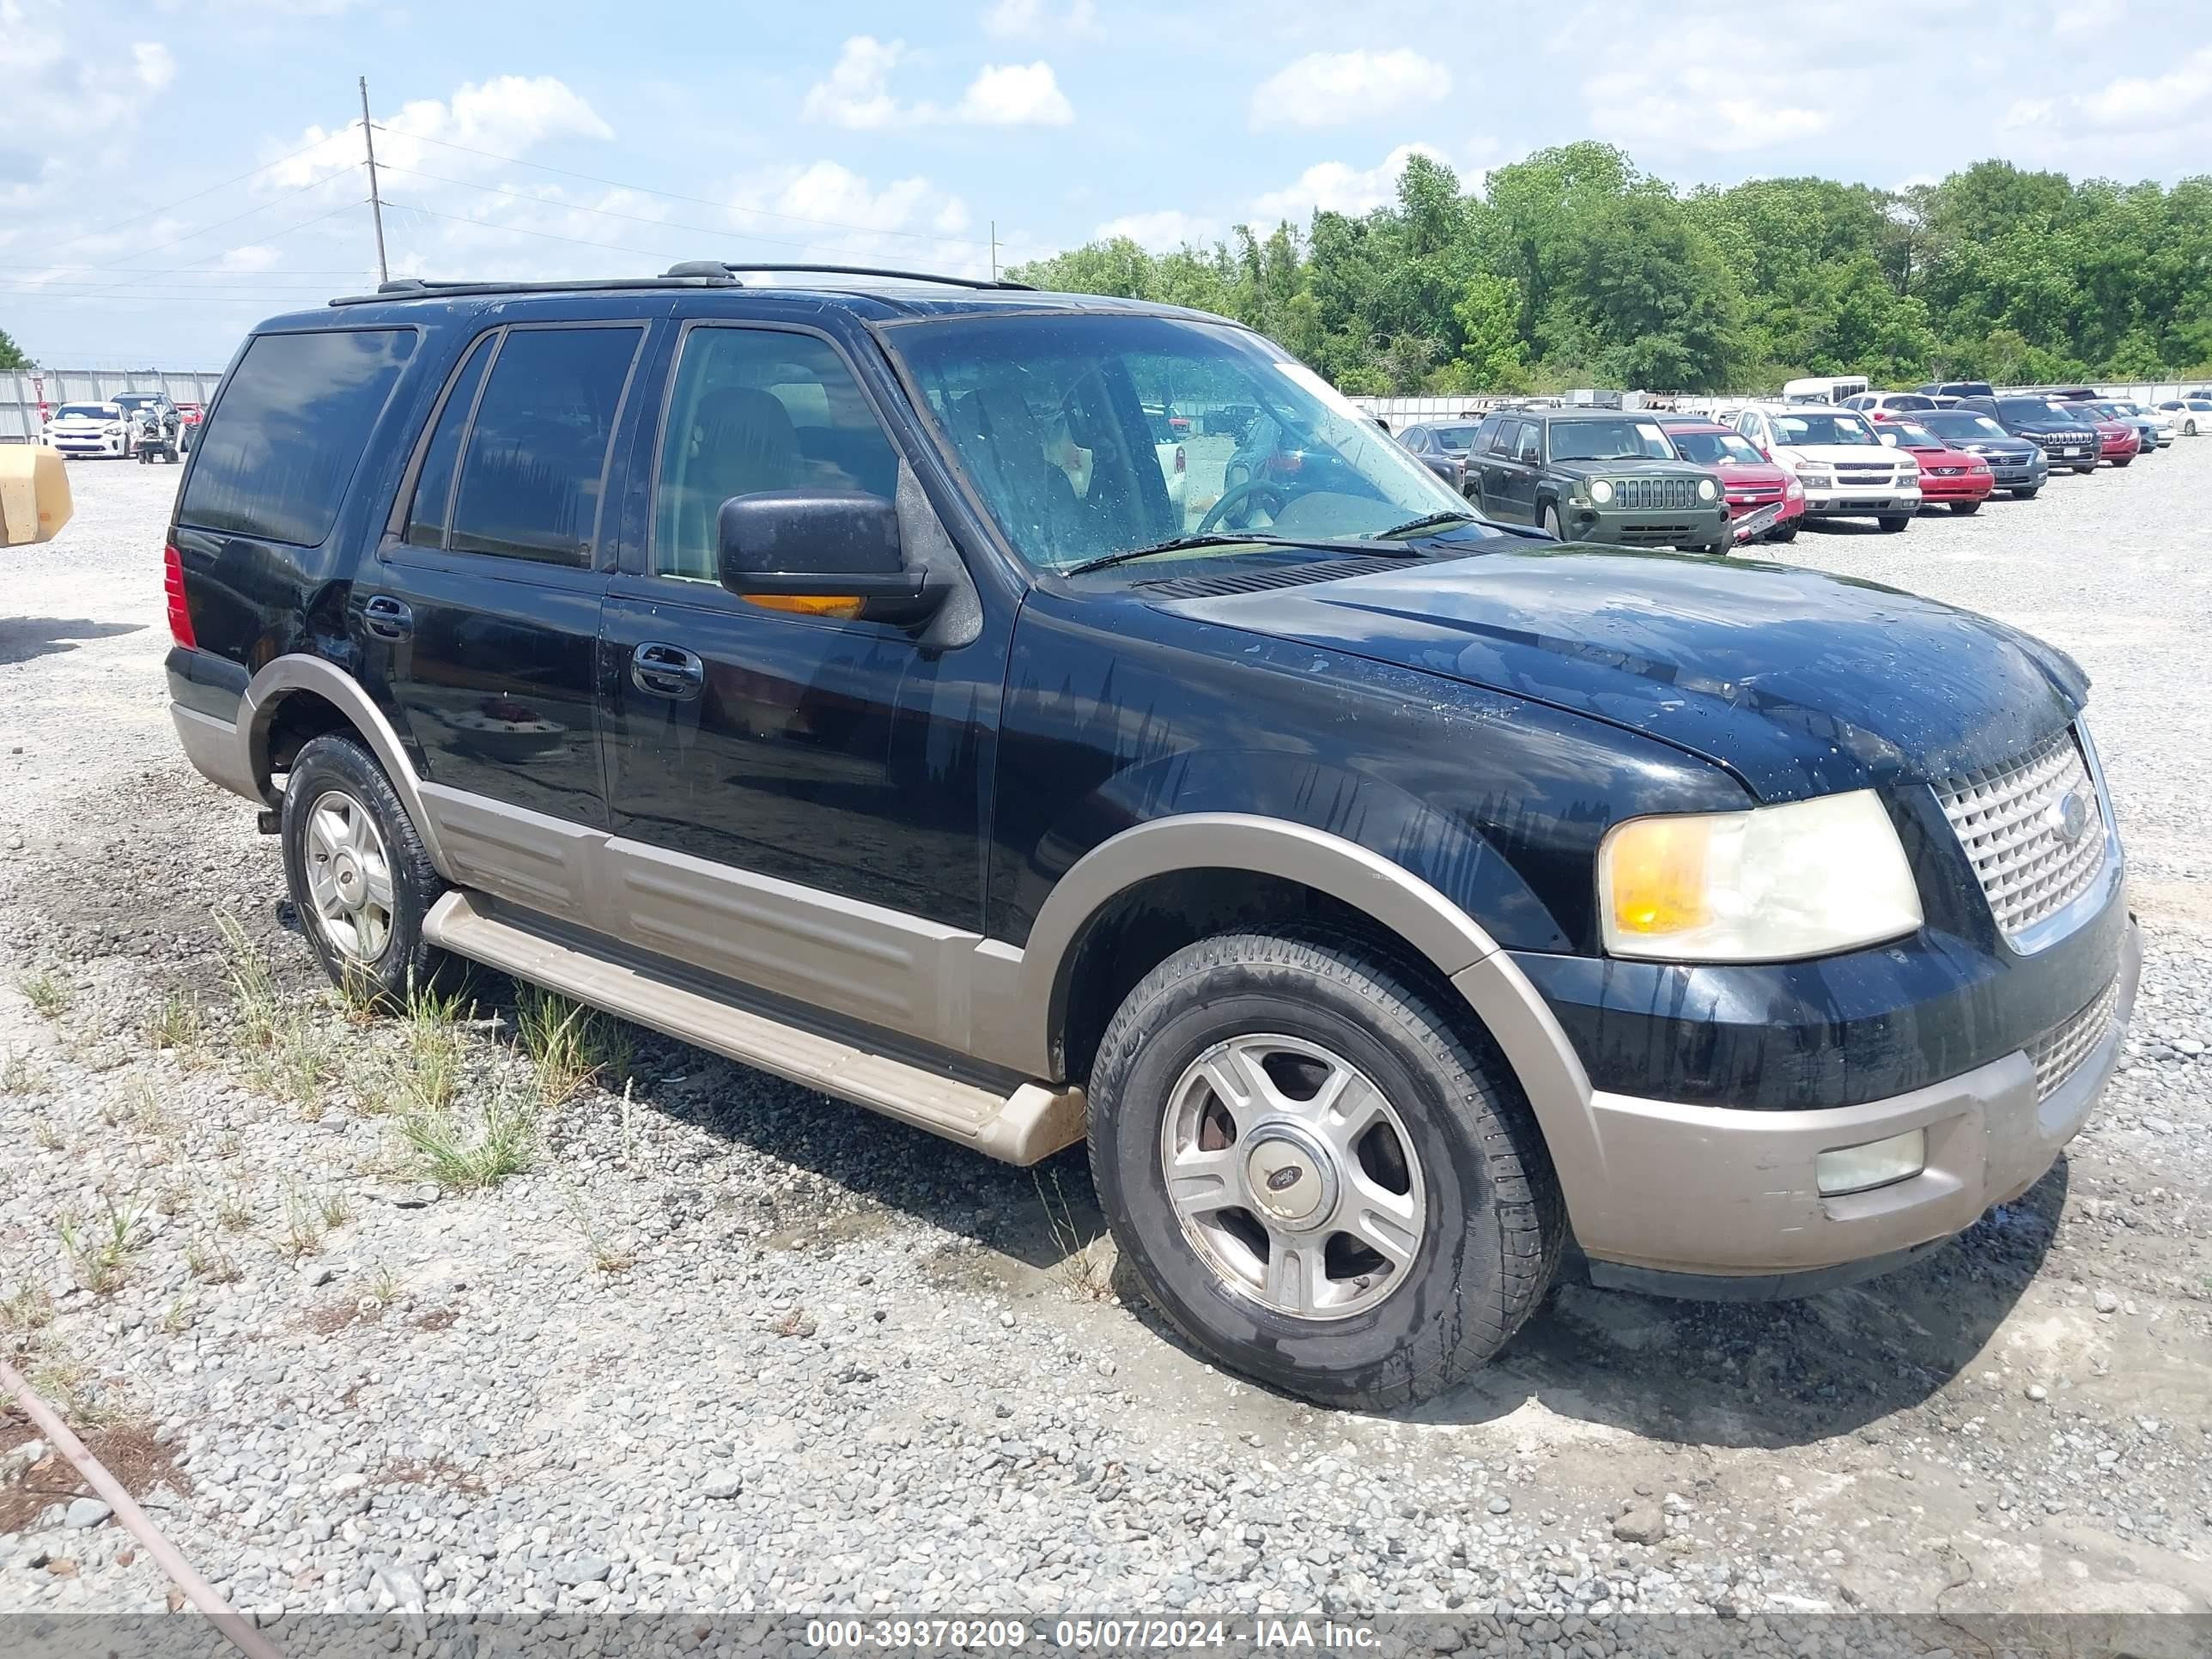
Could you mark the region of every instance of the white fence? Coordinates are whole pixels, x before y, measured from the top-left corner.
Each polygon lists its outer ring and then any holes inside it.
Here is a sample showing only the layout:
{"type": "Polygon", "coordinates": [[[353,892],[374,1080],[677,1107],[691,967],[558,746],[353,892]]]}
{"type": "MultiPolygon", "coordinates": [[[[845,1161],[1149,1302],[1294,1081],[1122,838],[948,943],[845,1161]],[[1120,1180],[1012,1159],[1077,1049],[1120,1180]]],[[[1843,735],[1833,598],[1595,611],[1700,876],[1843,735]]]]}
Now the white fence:
{"type": "Polygon", "coordinates": [[[0,372],[0,442],[36,441],[40,430],[40,404],[50,412],[65,402],[101,402],[121,392],[165,391],[173,402],[206,404],[211,400],[222,371],[100,370],[40,369],[0,372]]]}

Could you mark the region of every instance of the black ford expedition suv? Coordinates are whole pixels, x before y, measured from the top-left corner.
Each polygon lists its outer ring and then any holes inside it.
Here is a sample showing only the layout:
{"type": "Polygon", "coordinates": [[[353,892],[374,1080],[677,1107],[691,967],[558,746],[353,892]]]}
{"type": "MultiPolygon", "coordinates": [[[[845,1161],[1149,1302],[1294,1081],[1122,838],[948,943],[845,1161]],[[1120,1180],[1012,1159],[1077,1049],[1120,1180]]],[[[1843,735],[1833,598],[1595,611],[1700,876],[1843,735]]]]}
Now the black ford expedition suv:
{"type": "Polygon", "coordinates": [[[1801,569],[1565,544],[1487,524],[1313,374],[1248,329],[1188,311],[984,285],[687,264],[657,280],[532,287],[409,285],[264,324],[229,369],[185,477],[167,555],[175,725],[200,770],[277,813],[288,882],[323,963],[395,994],[452,955],[476,959],[1017,1163],[1084,1141],[1120,1248],[1169,1316],[1221,1363],[1313,1400],[1374,1407],[1425,1396],[1484,1364],[1539,1304],[1571,1231],[1601,1283],[1711,1296],[1784,1294],[1869,1272],[1955,1233],[2045,1174],[2104,1085],[2135,991],[2139,951],[2075,664],[2026,634],[1908,595],[1801,569]],[[1257,409],[1304,461],[1215,494],[1195,472],[1173,499],[1145,411],[1171,396],[1179,410],[1257,409]]]}

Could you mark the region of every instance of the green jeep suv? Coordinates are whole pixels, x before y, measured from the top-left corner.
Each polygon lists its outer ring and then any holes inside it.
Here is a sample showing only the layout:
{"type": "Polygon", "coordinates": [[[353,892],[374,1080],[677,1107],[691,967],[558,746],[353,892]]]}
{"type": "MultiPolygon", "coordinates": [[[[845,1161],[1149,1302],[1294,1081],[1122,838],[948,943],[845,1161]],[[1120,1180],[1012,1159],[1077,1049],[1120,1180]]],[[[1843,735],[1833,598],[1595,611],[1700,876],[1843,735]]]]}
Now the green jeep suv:
{"type": "Polygon", "coordinates": [[[1713,472],[1680,460],[1656,418],[1628,410],[1539,409],[1500,410],[1484,419],[1466,456],[1463,491],[1486,518],[1539,525],[1562,540],[1674,548],[1723,554],[1732,544],[1724,492],[1713,472]]]}

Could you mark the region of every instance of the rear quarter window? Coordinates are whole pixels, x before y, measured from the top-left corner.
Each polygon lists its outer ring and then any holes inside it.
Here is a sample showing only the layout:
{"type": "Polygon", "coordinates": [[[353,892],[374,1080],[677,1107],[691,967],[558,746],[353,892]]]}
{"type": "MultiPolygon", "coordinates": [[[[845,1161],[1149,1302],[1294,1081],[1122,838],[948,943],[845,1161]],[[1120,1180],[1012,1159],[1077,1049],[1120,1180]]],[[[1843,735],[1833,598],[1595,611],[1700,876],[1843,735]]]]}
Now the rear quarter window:
{"type": "Polygon", "coordinates": [[[178,515],[179,522],[198,528],[301,546],[318,545],[328,537],[368,440],[416,346],[413,330],[385,329],[261,335],[252,341],[204,427],[178,515]]]}

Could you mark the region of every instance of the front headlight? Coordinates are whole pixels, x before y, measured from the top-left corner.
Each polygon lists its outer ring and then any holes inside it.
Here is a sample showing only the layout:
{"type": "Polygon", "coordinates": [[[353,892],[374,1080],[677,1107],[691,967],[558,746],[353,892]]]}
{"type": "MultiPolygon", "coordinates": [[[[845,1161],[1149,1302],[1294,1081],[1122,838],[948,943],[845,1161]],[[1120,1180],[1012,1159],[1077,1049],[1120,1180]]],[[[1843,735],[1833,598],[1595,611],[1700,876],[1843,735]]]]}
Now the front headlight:
{"type": "Polygon", "coordinates": [[[1700,500],[1708,502],[1716,501],[1718,492],[1715,483],[1711,478],[1700,479],[1698,487],[1698,494],[1700,500]]]}
{"type": "Polygon", "coordinates": [[[1613,487],[1610,482],[1601,478],[1591,482],[1589,486],[1589,497],[1594,502],[1602,505],[1610,501],[1613,495],[1613,487]]]}
{"type": "Polygon", "coordinates": [[[1864,790],[1733,813],[1657,817],[1628,820],[1614,827],[1601,842],[1597,866],[1603,946],[1614,956],[1672,961],[1741,962],[1805,958],[1868,945],[1916,932],[1923,920],[1917,887],[1894,827],[1875,793],[1864,790]]]}

